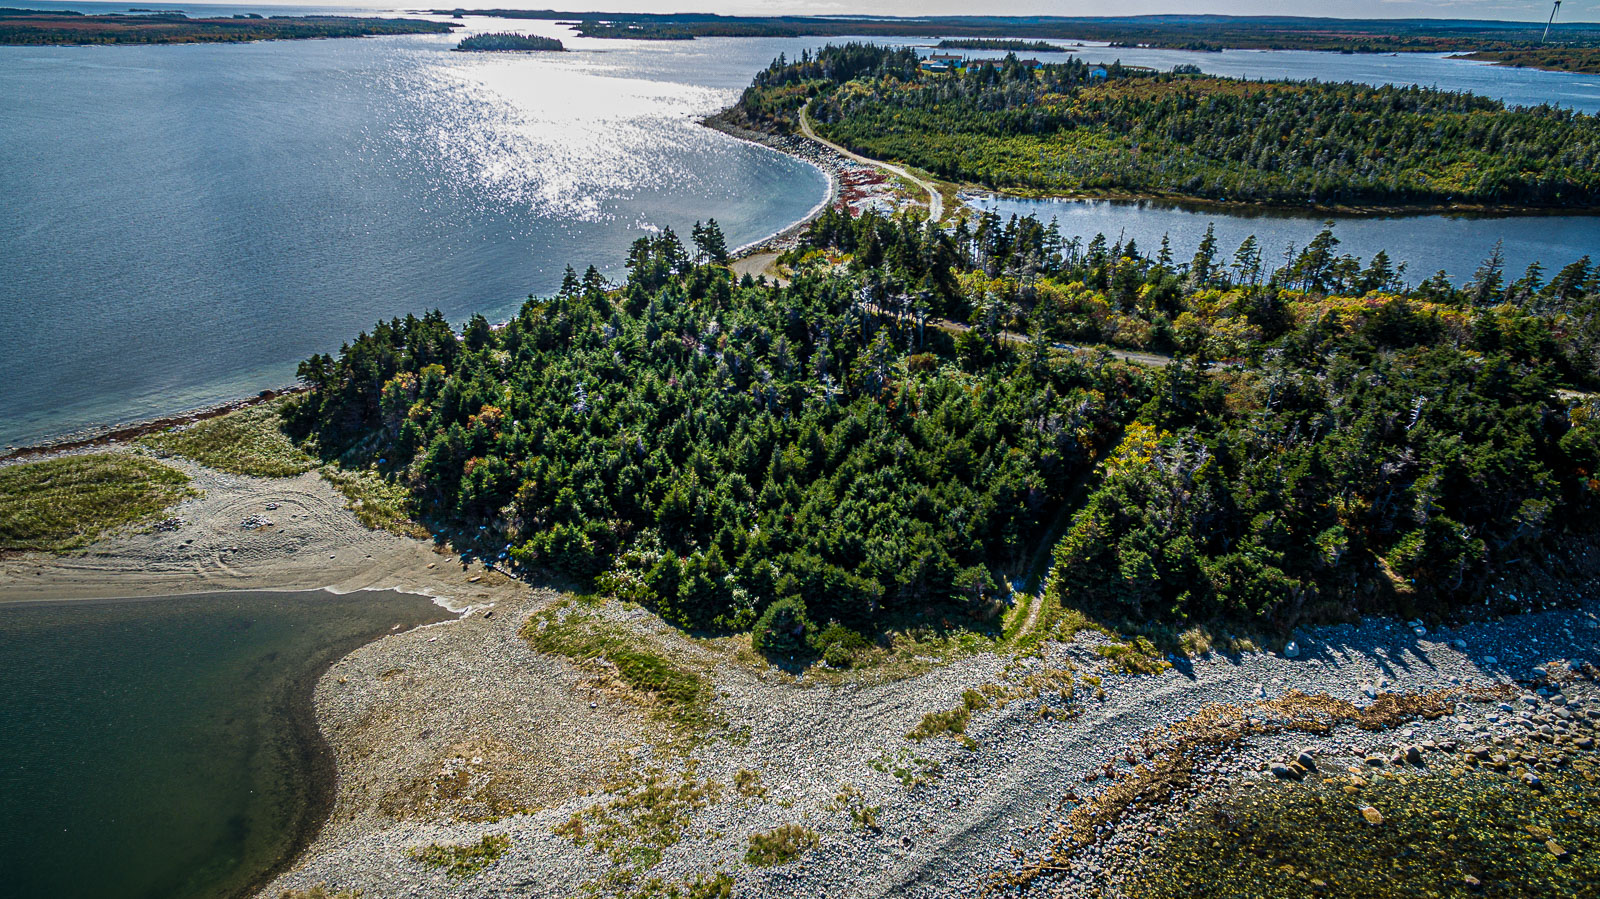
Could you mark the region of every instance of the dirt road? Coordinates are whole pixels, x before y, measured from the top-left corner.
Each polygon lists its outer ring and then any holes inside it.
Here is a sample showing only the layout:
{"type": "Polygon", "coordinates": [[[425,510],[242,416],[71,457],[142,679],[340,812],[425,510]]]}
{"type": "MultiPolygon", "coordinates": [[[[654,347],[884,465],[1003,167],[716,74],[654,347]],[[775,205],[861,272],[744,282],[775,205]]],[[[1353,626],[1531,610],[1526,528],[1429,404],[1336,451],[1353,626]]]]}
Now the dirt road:
{"type": "Polygon", "coordinates": [[[943,218],[943,198],[935,185],[912,174],[904,168],[900,166],[862,156],[817,135],[812,127],[809,115],[809,104],[801,109],[799,120],[802,131],[806,137],[831,149],[838,153],[858,162],[879,168],[914,183],[927,192],[929,199],[929,221],[938,222],[943,218]]]}

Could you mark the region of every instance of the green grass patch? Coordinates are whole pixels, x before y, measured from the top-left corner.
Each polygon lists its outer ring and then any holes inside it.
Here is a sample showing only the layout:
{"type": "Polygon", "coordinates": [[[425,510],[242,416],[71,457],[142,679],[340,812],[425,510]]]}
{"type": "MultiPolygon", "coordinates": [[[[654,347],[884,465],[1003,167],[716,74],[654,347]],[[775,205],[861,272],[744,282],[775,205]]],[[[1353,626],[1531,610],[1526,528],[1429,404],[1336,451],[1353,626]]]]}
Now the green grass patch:
{"type": "Polygon", "coordinates": [[[1112,662],[1113,667],[1123,672],[1133,674],[1159,674],[1172,666],[1164,657],[1163,653],[1146,637],[1135,637],[1124,643],[1107,644],[1096,647],[1096,653],[1112,662]]]}
{"type": "Polygon", "coordinates": [[[0,467],[0,551],[62,551],[78,547],[115,528],[150,520],[170,505],[191,494],[187,475],[151,459],[119,453],[82,455],[0,467]]]}
{"type": "Polygon", "coordinates": [[[907,734],[907,739],[922,740],[943,735],[949,736],[956,739],[969,749],[977,746],[976,742],[965,733],[973,711],[965,705],[944,711],[927,713],[913,730],[907,734]]]}
{"type": "Polygon", "coordinates": [[[895,777],[908,790],[914,789],[918,786],[932,783],[942,777],[942,773],[939,762],[920,757],[903,747],[893,753],[886,753],[870,761],[869,766],[878,771],[895,777]]]}
{"type": "Polygon", "coordinates": [[[280,403],[274,402],[244,409],[219,417],[203,420],[183,428],[141,438],[139,443],[160,455],[181,456],[203,465],[233,474],[264,477],[288,477],[314,470],[320,463],[295,444],[281,428],[280,403]]]}
{"type": "Polygon", "coordinates": [[[754,866],[769,867],[788,863],[819,844],[819,837],[815,830],[796,824],[787,824],[765,833],[752,834],[749,838],[749,846],[744,861],[754,866]]]}
{"type": "Polygon", "coordinates": [[[431,868],[442,869],[451,877],[464,878],[472,876],[486,869],[503,856],[510,846],[510,838],[504,835],[486,835],[476,843],[464,844],[435,844],[412,850],[410,856],[431,868]]]}
{"type": "Polygon", "coordinates": [[[839,791],[828,807],[830,810],[848,812],[855,826],[875,833],[881,831],[878,816],[881,812],[881,806],[869,805],[863,793],[852,784],[842,783],[839,791]]]}
{"type": "Polygon", "coordinates": [[[692,729],[703,728],[711,723],[710,702],[713,690],[710,680],[645,644],[647,639],[597,615],[569,607],[557,607],[534,614],[523,628],[522,635],[536,650],[564,656],[580,663],[599,666],[609,662],[618,678],[631,688],[651,698],[665,717],[675,724],[692,729]]]}

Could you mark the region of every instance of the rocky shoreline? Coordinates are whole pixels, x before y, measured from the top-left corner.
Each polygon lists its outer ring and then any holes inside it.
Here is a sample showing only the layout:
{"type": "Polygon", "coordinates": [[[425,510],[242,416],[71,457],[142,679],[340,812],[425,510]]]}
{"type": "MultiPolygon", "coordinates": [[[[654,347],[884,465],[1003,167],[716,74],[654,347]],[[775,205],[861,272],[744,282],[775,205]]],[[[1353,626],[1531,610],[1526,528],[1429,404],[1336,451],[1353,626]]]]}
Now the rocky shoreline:
{"type": "Polygon", "coordinates": [[[776,234],[738,249],[735,256],[786,250],[797,245],[799,237],[824,209],[844,204],[859,211],[864,204],[888,209],[899,208],[902,204],[896,192],[873,167],[864,165],[800,134],[778,134],[750,129],[730,120],[727,109],[699,121],[702,125],[740,140],[766,147],[807,162],[821,170],[829,181],[829,195],[807,217],[776,234]]]}

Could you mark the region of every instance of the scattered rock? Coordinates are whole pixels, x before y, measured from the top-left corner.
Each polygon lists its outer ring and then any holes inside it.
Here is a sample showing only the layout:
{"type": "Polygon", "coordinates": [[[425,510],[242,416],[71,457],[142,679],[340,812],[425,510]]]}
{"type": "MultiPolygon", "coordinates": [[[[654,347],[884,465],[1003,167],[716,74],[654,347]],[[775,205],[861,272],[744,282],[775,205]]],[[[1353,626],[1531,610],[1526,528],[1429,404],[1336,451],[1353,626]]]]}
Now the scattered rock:
{"type": "Polygon", "coordinates": [[[1559,858],[1568,854],[1566,850],[1552,839],[1546,841],[1544,845],[1547,851],[1553,856],[1559,858]]]}
{"type": "Polygon", "coordinates": [[[1363,817],[1369,825],[1377,826],[1382,824],[1384,820],[1383,815],[1375,808],[1371,806],[1365,806],[1360,811],[1363,817]]]}
{"type": "Polygon", "coordinates": [[[1269,769],[1273,775],[1282,779],[1300,780],[1304,775],[1294,767],[1280,762],[1272,762],[1269,769]]]}

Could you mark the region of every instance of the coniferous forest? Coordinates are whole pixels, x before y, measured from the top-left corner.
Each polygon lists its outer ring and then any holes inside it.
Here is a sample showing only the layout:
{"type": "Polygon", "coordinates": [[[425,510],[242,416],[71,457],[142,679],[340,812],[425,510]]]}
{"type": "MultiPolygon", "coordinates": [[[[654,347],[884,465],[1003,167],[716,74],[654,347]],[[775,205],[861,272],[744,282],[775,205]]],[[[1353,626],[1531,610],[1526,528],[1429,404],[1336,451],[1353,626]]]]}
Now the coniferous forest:
{"type": "Polygon", "coordinates": [[[634,244],[623,284],[572,271],[555,296],[532,299],[502,328],[475,317],[459,337],[440,315],[383,322],[341,350],[301,365],[311,391],[288,416],[327,453],[370,464],[411,489],[428,517],[514,565],[559,572],[649,607],[684,627],[738,632],[779,610],[851,642],[915,613],[981,623],[999,614],[1007,579],[1022,579],[1045,557],[1049,600],[1115,621],[1226,622],[1271,629],[1391,607],[1448,611],[1495,600],[1497,578],[1560,563],[1557,549],[1587,535],[1600,491],[1600,404],[1584,393],[1600,379],[1600,268],[1586,258],[1553,272],[1505,273],[1495,257],[1465,286],[1436,277],[1408,289],[1386,256],[1364,261],[1341,254],[1330,229],[1281,267],[1265,266],[1254,240],[1230,252],[1208,238],[1190,260],[1157,248],[1062,240],[1052,225],[987,216],[943,230],[912,214],[891,218],[829,211],[786,258],[798,274],[787,287],[732,277],[714,222],[686,246],[670,231],[634,244]],[[1070,344],[1099,342],[1166,355],[1166,365],[1138,365],[1070,344]]]}

